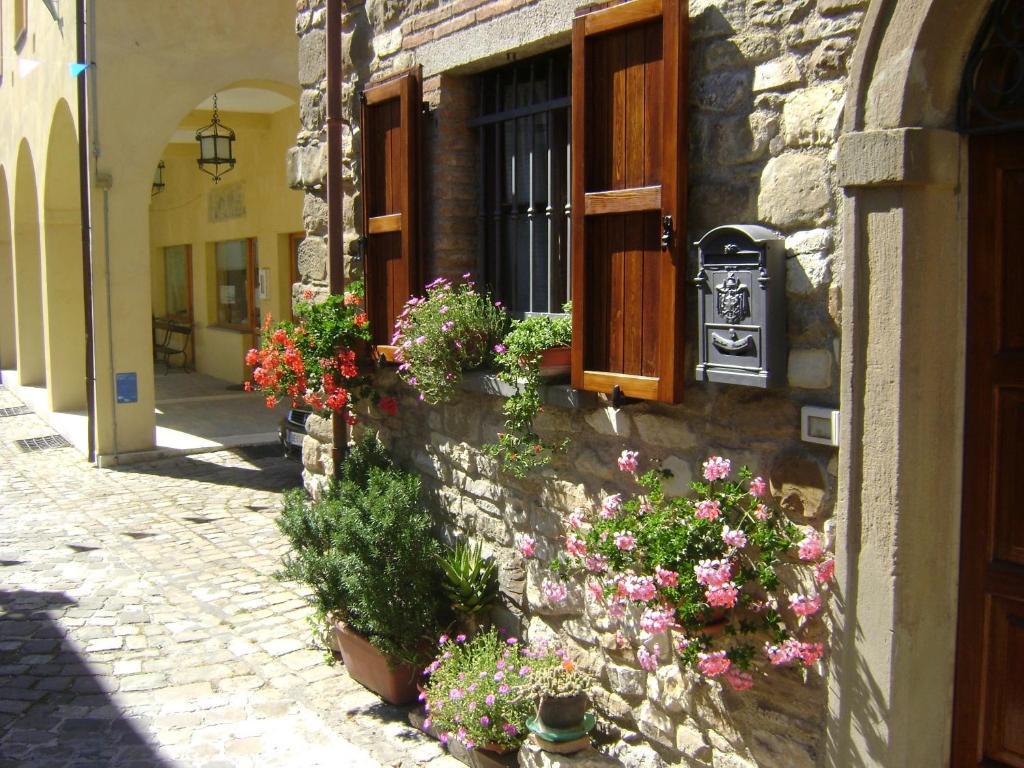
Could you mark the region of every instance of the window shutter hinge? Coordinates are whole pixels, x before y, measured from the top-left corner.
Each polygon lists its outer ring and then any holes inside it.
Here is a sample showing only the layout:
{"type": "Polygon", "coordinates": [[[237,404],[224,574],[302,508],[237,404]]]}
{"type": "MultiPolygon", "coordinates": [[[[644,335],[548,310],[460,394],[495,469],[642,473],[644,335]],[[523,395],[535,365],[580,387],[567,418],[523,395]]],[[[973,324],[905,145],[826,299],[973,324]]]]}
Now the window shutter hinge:
{"type": "Polygon", "coordinates": [[[661,245],[662,249],[666,249],[670,247],[672,239],[673,229],[673,220],[671,215],[664,215],[662,222],[661,245]]]}

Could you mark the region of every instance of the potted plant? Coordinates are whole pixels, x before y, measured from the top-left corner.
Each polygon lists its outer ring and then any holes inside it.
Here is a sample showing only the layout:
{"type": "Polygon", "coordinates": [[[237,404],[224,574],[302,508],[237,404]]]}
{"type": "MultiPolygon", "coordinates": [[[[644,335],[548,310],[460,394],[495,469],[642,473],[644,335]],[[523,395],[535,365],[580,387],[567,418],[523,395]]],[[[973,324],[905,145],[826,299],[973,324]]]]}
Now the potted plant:
{"type": "Polygon", "coordinates": [[[579,671],[568,655],[549,655],[532,672],[530,678],[530,687],[538,701],[536,713],[538,723],[544,728],[560,731],[570,731],[582,728],[589,701],[590,679],[579,671]]]}
{"type": "Polygon", "coordinates": [[[629,628],[637,641],[636,656],[640,665],[651,672],[658,667],[663,651],[676,650],[682,662],[708,678],[720,678],[739,691],[751,687],[754,673],[794,662],[809,668],[823,655],[824,647],[814,634],[822,629],[811,619],[822,608],[823,594],[832,575],[833,561],[825,556],[819,533],[802,530],[772,508],[766,482],[743,467],[734,478],[730,460],[713,455],[704,464],[703,479],[692,483],[693,498],[669,498],[662,490],[662,473],[655,470],[638,475],[638,453],[624,450],[618,461],[620,469],[635,478],[642,492],[630,500],[614,493],[595,510],[577,509],[569,516],[564,555],[555,563],[556,570],[583,575],[592,598],[622,629],[629,628]],[[803,583],[818,583],[815,589],[802,588],[785,595],[777,570],[782,565],[795,572],[810,571],[803,583]]]}
{"type": "Polygon", "coordinates": [[[498,584],[496,576],[497,565],[492,557],[483,557],[480,543],[473,545],[460,541],[443,553],[439,560],[440,567],[443,574],[442,589],[464,632],[471,637],[475,636],[481,625],[481,619],[496,601],[498,594],[498,584]]]}
{"type": "Polygon", "coordinates": [[[438,655],[426,670],[429,677],[423,696],[429,717],[424,726],[436,730],[442,742],[457,741],[470,750],[484,749],[493,752],[513,751],[519,747],[526,733],[526,721],[532,711],[532,699],[528,684],[531,660],[525,656],[516,638],[503,639],[492,629],[469,638],[462,634],[452,638],[443,635],[438,642],[438,655]]]}
{"type": "Polygon", "coordinates": [[[468,274],[463,276],[463,282],[456,284],[445,278],[438,278],[426,286],[426,296],[410,298],[398,317],[392,342],[397,346],[396,359],[399,363],[399,373],[405,382],[419,391],[421,399],[433,405],[450,400],[461,378],[462,371],[477,368],[490,361],[494,344],[501,338],[507,325],[507,316],[499,302],[492,302],[489,296],[478,292],[468,274]]]}
{"type": "MultiPolygon", "coordinates": [[[[295,305],[299,323],[285,321],[271,327],[271,316],[267,314],[261,332],[261,345],[247,352],[246,363],[252,369],[251,378],[245,385],[246,391],[258,391],[265,395],[267,406],[273,408],[281,399],[290,399],[295,406],[303,405],[322,415],[338,414],[353,424],[355,420],[352,411],[353,402],[367,398],[378,404],[381,399],[373,390],[369,378],[361,374],[358,365],[370,339],[368,319],[363,307],[363,288],[361,283],[352,283],[344,296],[332,295],[319,302],[303,301],[295,305]]],[[[388,398],[388,412],[393,409],[393,398],[388,398]]]]}
{"type": "MultiPolygon", "coordinates": [[[[540,386],[544,378],[568,372],[569,346],[572,340],[571,314],[558,316],[537,315],[513,322],[512,328],[496,348],[500,378],[515,387],[515,391],[504,403],[505,428],[498,436],[498,441],[485,447],[488,452],[499,459],[504,470],[517,477],[522,477],[531,469],[546,465],[554,453],[565,449],[568,439],[553,443],[540,439],[533,427],[534,418],[541,409],[540,386]]],[[[572,307],[566,306],[565,311],[570,312],[572,307]]]]}
{"type": "Polygon", "coordinates": [[[283,576],[309,585],[319,616],[332,622],[349,675],[394,704],[405,704],[417,698],[416,680],[423,663],[429,658],[430,638],[438,633],[440,601],[437,586],[441,576],[436,563],[440,549],[432,533],[432,520],[421,503],[419,479],[395,467],[378,441],[369,435],[353,447],[342,468],[341,476],[320,500],[308,500],[299,490],[287,496],[279,526],[294,548],[285,559],[283,576]]]}

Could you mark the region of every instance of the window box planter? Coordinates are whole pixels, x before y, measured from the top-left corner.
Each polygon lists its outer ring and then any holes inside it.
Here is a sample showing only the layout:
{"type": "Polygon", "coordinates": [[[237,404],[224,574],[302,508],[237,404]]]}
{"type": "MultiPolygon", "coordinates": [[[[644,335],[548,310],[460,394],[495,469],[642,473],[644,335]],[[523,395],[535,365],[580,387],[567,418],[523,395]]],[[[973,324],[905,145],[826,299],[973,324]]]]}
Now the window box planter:
{"type": "Polygon", "coordinates": [[[552,379],[567,376],[571,370],[571,348],[567,346],[558,346],[546,350],[542,353],[539,368],[540,377],[547,379],[552,379]]]}
{"type": "Polygon", "coordinates": [[[364,638],[352,631],[343,622],[335,621],[333,631],[345,665],[350,676],[389,703],[396,705],[403,705],[411,703],[416,700],[419,692],[416,683],[422,674],[422,669],[406,663],[394,663],[364,638]]]}

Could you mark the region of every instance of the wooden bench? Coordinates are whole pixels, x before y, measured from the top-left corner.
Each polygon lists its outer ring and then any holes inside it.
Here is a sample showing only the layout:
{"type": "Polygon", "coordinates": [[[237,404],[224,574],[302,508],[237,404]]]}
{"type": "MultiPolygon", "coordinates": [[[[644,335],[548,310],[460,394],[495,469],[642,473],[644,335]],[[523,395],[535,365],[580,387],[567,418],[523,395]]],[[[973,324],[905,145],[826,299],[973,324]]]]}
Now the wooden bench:
{"type": "Polygon", "coordinates": [[[153,334],[154,362],[162,360],[165,366],[165,375],[169,370],[171,357],[182,354],[182,370],[189,371],[188,351],[192,332],[192,325],[170,318],[164,318],[153,317],[153,334]]]}

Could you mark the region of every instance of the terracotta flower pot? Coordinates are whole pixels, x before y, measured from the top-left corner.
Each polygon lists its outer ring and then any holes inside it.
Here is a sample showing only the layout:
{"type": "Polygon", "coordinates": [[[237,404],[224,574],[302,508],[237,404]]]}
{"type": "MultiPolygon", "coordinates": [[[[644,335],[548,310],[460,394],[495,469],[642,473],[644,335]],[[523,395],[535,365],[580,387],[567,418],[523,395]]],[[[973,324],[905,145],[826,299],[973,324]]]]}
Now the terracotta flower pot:
{"type": "Polygon", "coordinates": [[[389,664],[390,659],[364,638],[351,630],[341,621],[334,623],[334,632],[338,642],[343,661],[350,676],[389,703],[397,705],[410,704],[418,698],[417,682],[422,674],[422,669],[406,663],[389,664]]]}
{"type": "Polygon", "coordinates": [[[571,369],[571,347],[563,346],[547,349],[542,353],[540,363],[540,375],[545,378],[552,378],[569,374],[571,369]]]}
{"type": "Polygon", "coordinates": [[[538,721],[546,728],[558,730],[565,730],[577,727],[583,722],[588,704],[588,697],[586,693],[567,696],[555,696],[543,695],[538,703],[537,712],[538,721]]]}

